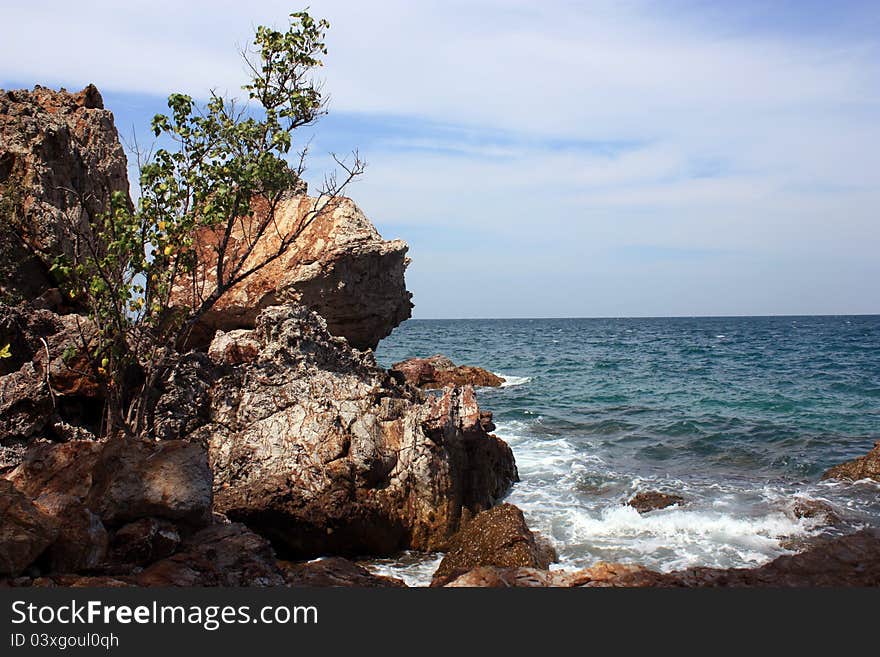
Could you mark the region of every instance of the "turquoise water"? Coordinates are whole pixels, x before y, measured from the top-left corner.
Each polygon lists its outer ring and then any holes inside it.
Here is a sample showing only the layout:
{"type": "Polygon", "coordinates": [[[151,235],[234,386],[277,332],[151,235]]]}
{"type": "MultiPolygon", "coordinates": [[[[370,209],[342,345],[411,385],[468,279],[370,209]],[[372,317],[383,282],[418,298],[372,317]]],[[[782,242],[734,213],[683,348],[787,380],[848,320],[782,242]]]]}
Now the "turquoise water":
{"type": "MultiPolygon", "coordinates": [[[[463,320],[411,320],[396,329],[377,349],[377,358],[384,366],[409,357],[445,353],[457,363],[479,365],[509,378],[505,388],[477,390],[481,406],[494,412],[497,431],[513,447],[522,481],[514,486],[508,500],[523,508],[532,527],[553,538],[565,567],[587,566],[598,560],[636,562],[665,571],[692,565],[729,567],[757,565],[804,545],[812,536],[880,523],[880,486],[866,482],[855,485],[818,481],[826,468],[867,452],[880,436],[880,316],[812,317],[463,320]],[[641,516],[622,503],[639,490],[662,490],[683,495],[688,504],[641,516]],[[820,519],[797,519],[791,509],[797,497],[826,501],[844,520],[844,527],[826,527],[820,519]]],[[[422,581],[431,564],[412,556],[384,566],[415,581],[422,581]]]]}

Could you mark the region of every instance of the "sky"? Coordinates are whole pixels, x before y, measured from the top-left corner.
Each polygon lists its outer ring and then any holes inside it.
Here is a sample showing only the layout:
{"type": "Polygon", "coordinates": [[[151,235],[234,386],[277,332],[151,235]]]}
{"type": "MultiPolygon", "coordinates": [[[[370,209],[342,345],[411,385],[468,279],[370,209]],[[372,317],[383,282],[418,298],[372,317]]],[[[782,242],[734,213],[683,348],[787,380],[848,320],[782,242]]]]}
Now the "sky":
{"type": "MultiPolygon", "coordinates": [[[[329,97],[329,115],[297,138],[311,143],[310,179],[316,182],[330,166],[328,153],[357,149],[368,163],[367,172],[347,191],[386,238],[403,238],[411,245],[407,287],[414,293],[414,317],[584,317],[880,313],[880,2],[781,0],[775,2],[484,0],[402,1],[310,0],[311,15],[329,18],[328,55],[318,75],[329,97]]],[[[149,142],[148,123],[172,91],[203,98],[212,90],[238,96],[246,77],[239,50],[251,41],[255,25],[286,26],[286,15],[304,7],[275,0],[79,2],[5,0],[0,10],[0,88],[98,85],[123,137],[149,142]]]]}

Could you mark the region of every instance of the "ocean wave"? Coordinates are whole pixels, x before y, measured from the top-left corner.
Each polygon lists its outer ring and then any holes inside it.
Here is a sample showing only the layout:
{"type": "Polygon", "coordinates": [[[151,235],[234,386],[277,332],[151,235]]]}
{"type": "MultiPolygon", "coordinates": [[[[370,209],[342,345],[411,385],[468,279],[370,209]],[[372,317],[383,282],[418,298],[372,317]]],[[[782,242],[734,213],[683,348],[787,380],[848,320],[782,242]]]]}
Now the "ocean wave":
{"type": "Polygon", "coordinates": [[[499,373],[492,373],[504,379],[504,383],[501,384],[501,388],[523,385],[531,381],[531,377],[510,375],[499,373]]]}

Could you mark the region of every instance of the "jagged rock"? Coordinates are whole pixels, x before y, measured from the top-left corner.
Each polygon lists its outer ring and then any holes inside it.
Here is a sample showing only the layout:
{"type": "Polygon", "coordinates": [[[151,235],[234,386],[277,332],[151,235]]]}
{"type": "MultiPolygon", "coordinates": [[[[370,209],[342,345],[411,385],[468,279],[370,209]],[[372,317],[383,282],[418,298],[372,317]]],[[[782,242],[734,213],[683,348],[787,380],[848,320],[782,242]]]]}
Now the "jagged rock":
{"type": "Polygon", "coordinates": [[[179,368],[193,370],[186,378],[203,386],[179,399],[175,388],[167,390],[168,400],[159,399],[163,408],[190,408],[189,398],[208,395],[212,401],[209,421],[190,434],[190,439],[207,443],[214,476],[215,509],[271,538],[287,558],[307,558],[329,554],[387,554],[406,548],[434,550],[443,547],[465,518],[495,504],[517,477],[511,450],[503,441],[487,433],[472,388],[449,390],[442,396],[428,399],[412,388],[398,384],[376,365],[371,353],[354,350],[343,340],[330,335],[322,318],[300,306],[281,306],[264,309],[251,336],[237,336],[258,341],[261,349],[255,360],[198,374],[205,362],[184,359],[179,368]]]}
{"type": "Polygon", "coordinates": [[[373,574],[366,569],[346,559],[338,557],[329,557],[302,563],[280,562],[287,583],[292,586],[323,587],[356,587],[363,588],[392,587],[396,588],[407,587],[402,580],[396,578],[373,574]]]}
{"type": "Polygon", "coordinates": [[[58,536],[47,551],[47,560],[50,571],[54,573],[73,573],[96,568],[103,562],[107,552],[108,542],[108,534],[103,524],[97,515],[82,505],[80,500],[72,496],[60,494],[52,494],[38,497],[35,502],[36,506],[57,521],[59,528],[58,536]]]}
{"type": "MultiPolygon", "coordinates": [[[[325,320],[332,335],[345,337],[352,346],[359,349],[375,349],[379,341],[411,315],[411,294],[405,288],[404,272],[410,260],[406,256],[408,246],[401,240],[385,241],[356,205],[349,198],[338,198],[311,222],[288,252],[224,294],[193,332],[192,345],[209,345],[215,330],[251,329],[261,309],[282,303],[299,303],[319,313],[325,320]]],[[[279,235],[287,235],[303,222],[316,200],[302,194],[289,196],[280,203],[276,217],[277,227],[258,244],[247,263],[256,263],[277,252],[279,235]]],[[[207,263],[206,276],[214,276],[216,268],[210,265],[216,258],[214,247],[220,235],[204,234],[198,245],[203,261],[207,263]]],[[[181,285],[175,290],[172,304],[186,306],[192,305],[191,289],[181,285]]],[[[253,207],[257,214],[266,211],[256,199],[253,207]]],[[[233,235],[233,248],[238,237],[233,235]]]]}
{"type": "Polygon", "coordinates": [[[880,441],[878,441],[870,452],[866,455],[845,463],[832,467],[823,474],[823,479],[833,478],[854,481],[865,479],[873,479],[880,482],[880,441]]]}
{"type": "Polygon", "coordinates": [[[505,383],[505,379],[489,371],[479,367],[465,365],[457,366],[448,357],[438,354],[427,358],[413,358],[393,364],[391,368],[392,372],[398,374],[404,381],[423,389],[437,389],[449,386],[459,386],[468,385],[490,387],[498,387],[505,383]]]}
{"type": "Polygon", "coordinates": [[[58,526],[54,519],[44,513],[23,494],[15,489],[10,482],[0,479],[0,576],[17,575],[24,571],[58,536],[58,526]]]}
{"type": "Polygon", "coordinates": [[[623,564],[601,562],[590,568],[578,571],[556,570],[552,571],[529,567],[502,568],[491,566],[482,566],[460,575],[444,586],[449,587],[510,588],[517,587],[558,587],[565,588],[581,586],[596,586],[616,582],[626,577],[633,577],[644,573],[657,574],[640,566],[623,564]]]}
{"type": "Polygon", "coordinates": [[[56,255],[73,253],[76,241],[66,226],[76,226],[76,232],[88,236],[92,219],[107,208],[112,192],[128,194],[127,161],[110,111],[104,109],[101,95],[92,84],[78,93],[52,90],[37,86],[32,90],[0,91],[0,300],[15,302],[40,298],[57,284],[49,270],[56,255]]]}
{"type": "Polygon", "coordinates": [[[231,365],[255,361],[261,347],[259,342],[252,337],[252,331],[239,329],[228,332],[217,331],[208,349],[208,354],[213,363],[231,365]]]}
{"type": "Polygon", "coordinates": [[[822,501],[802,498],[796,498],[791,505],[791,514],[796,518],[817,518],[822,520],[825,524],[830,525],[839,524],[842,520],[830,504],[822,501]]]}
{"type": "Polygon", "coordinates": [[[685,503],[685,499],[677,495],[655,491],[639,492],[626,502],[627,505],[632,507],[641,514],[675,505],[681,505],[685,503]]]}
{"type": "Polygon", "coordinates": [[[546,543],[539,542],[526,524],[522,511],[511,504],[502,504],[479,514],[454,536],[450,542],[449,548],[433,577],[431,586],[441,586],[477,567],[490,566],[501,568],[529,567],[545,570],[556,558],[555,551],[546,543]]]}
{"type": "Polygon", "coordinates": [[[135,521],[120,528],[114,535],[110,546],[109,557],[111,563],[120,564],[127,566],[142,566],[172,556],[181,543],[181,538],[177,528],[173,523],[159,518],[147,517],[135,521]]]}
{"type": "Polygon", "coordinates": [[[277,564],[274,552],[268,542],[241,524],[233,523],[226,525],[215,525],[200,531],[187,540],[176,554],[153,564],[130,579],[140,586],[278,586],[285,583],[283,574],[277,564]]]}

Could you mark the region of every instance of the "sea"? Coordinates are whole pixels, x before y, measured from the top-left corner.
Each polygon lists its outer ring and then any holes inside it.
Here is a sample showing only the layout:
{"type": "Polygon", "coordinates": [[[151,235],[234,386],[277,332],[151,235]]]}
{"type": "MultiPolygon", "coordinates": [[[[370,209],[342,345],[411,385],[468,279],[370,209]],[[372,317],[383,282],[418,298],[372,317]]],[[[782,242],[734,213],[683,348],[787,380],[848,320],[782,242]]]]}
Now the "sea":
{"type": "MultiPolygon", "coordinates": [[[[783,316],[775,317],[429,320],[407,320],[379,345],[375,355],[382,366],[412,357],[444,353],[458,364],[479,365],[507,379],[503,387],[476,389],[481,408],[494,412],[495,433],[512,446],[520,477],[505,499],[523,509],[530,527],[552,540],[561,558],[555,568],[583,568],[600,561],[634,563],[665,572],[693,566],[753,567],[804,548],[819,537],[880,524],[880,485],[871,481],[848,483],[820,479],[825,469],[868,452],[880,437],[880,316],[783,316]],[[686,503],[641,515],[625,502],[640,491],[662,491],[682,496],[686,503]],[[796,502],[820,501],[831,507],[841,522],[828,524],[823,516],[797,517],[796,502]]],[[[406,553],[367,564],[372,570],[402,578],[412,585],[426,585],[442,556],[406,553]]]]}

